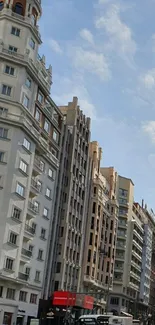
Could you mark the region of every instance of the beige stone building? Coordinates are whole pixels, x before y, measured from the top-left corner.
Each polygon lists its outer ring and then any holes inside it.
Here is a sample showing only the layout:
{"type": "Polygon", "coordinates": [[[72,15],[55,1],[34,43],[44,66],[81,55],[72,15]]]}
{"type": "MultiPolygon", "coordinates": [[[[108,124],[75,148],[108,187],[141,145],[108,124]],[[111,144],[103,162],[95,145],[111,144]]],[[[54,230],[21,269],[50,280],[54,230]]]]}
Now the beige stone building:
{"type": "Polygon", "coordinates": [[[117,174],[113,168],[100,168],[102,156],[102,149],[99,147],[97,142],[91,142],[89,150],[92,165],[91,178],[91,190],[88,205],[88,214],[86,230],[85,244],[84,249],[83,272],[83,276],[81,279],[81,286],[84,292],[87,292],[95,297],[95,308],[101,311],[105,310],[107,297],[109,292],[113,286],[113,281],[114,267],[116,244],[117,218],[118,206],[116,198],[116,192],[117,174]]]}

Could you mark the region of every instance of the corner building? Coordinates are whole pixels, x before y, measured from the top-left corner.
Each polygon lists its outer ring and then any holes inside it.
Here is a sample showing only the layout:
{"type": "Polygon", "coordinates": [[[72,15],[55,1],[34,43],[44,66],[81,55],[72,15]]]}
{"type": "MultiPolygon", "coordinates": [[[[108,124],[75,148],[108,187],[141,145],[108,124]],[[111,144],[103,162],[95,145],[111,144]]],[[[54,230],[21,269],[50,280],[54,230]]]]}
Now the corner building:
{"type": "Polygon", "coordinates": [[[39,58],[38,51],[41,40],[37,24],[38,20],[41,15],[41,1],[35,0],[13,0],[0,1],[0,212],[0,323],[6,325],[19,324],[25,324],[37,316],[38,304],[44,284],[44,273],[48,248],[48,238],[51,231],[53,216],[53,205],[57,172],[59,165],[59,151],[61,139],[62,114],[50,97],[50,89],[52,82],[52,72],[51,65],[47,70],[45,64],[45,57],[39,58]]]}

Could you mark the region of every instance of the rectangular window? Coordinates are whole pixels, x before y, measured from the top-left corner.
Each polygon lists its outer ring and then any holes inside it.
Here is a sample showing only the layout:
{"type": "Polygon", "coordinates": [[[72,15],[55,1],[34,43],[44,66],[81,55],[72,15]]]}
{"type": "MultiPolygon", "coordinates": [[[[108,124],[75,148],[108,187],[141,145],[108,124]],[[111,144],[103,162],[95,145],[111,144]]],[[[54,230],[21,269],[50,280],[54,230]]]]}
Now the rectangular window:
{"type": "Polygon", "coordinates": [[[17,234],[16,234],[12,232],[11,231],[9,238],[9,243],[14,244],[12,245],[16,245],[17,241],[17,234]]]}
{"type": "Polygon", "coordinates": [[[19,37],[20,35],[20,29],[15,27],[12,27],[11,32],[12,35],[19,37]]]}
{"type": "Polygon", "coordinates": [[[44,239],[45,239],[46,235],[46,231],[43,227],[41,230],[41,238],[44,239]]]}
{"type": "MultiPolygon", "coordinates": [[[[30,268],[28,267],[26,267],[25,272],[25,273],[29,278],[30,274],[30,268]]],[[[30,250],[30,249],[29,248],[29,250],[30,250]]]]}
{"type": "Polygon", "coordinates": [[[19,208],[14,207],[12,217],[14,219],[20,220],[21,210],[17,209],[19,208]]]}
{"type": "Polygon", "coordinates": [[[24,137],[23,146],[29,151],[30,151],[31,143],[25,138],[24,137]]]}
{"type": "Polygon", "coordinates": [[[56,268],[56,273],[60,273],[61,271],[61,264],[62,263],[58,262],[56,268]]]}
{"type": "Polygon", "coordinates": [[[24,93],[23,102],[23,106],[27,108],[29,108],[29,99],[24,93]]]}
{"type": "Polygon", "coordinates": [[[44,129],[48,134],[50,130],[50,124],[45,118],[44,127],[44,129]]]}
{"type": "Polygon", "coordinates": [[[17,183],[16,189],[16,193],[23,197],[24,195],[25,190],[24,186],[23,186],[19,183],[17,183]]]}
{"type": "Polygon", "coordinates": [[[43,104],[44,98],[43,94],[39,91],[37,96],[37,100],[42,104],[43,104]]]}
{"type": "Polygon", "coordinates": [[[15,300],[15,289],[9,288],[7,290],[6,298],[8,299],[15,300]]]}
{"type": "Polygon", "coordinates": [[[46,218],[48,218],[48,212],[49,212],[47,208],[44,208],[43,212],[43,216],[46,218]]]}
{"type": "Polygon", "coordinates": [[[59,135],[54,129],[53,134],[53,139],[57,144],[59,141],[59,135]]]}
{"type": "Polygon", "coordinates": [[[3,84],[2,87],[2,94],[7,96],[11,96],[12,87],[8,86],[3,84]]]}
{"type": "Polygon", "coordinates": [[[3,286],[0,286],[0,298],[2,298],[3,292],[3,286]]]}
{"type": "Polygon", "coordinates": [[[30,299],[30,303],[35,304],[37,304],[37,295],[35,294],[31,294],[30,299]]]}
{"type": "Polygon", "coordinates": [[[31,80],[28,76],[25,83],[25,84],[30,90],[31,87],[31,80]]]}
{"type": "Polygon", "coordinates": [[[35,41],[31,38],[29,42],[30,47],[34,50],[35,48],[35,41]]]}
{"type": "Polygon", "coordinates": [[[20,160],[20,162],[19,169],[26,174],[27,174],[27,171],[28,167],[27,163],[26,163],[22,160],[20,160]]]}
{"type": "Polygon", "coordinates": [[[54,180],[54,172],[50,167],[48,171],[48,176],[52,179],[54,180]]]}
{"type": "Polygon", "coordinates": [[[45,193],[46,197],[51,198],[51,191],[48,187],[46,190],[46,195],[45,193]]]}
{"type": "Polygon", "coordinates": [[[8,270],[12,270],[13,268],[13,259],[9,258],[6,259],[5,268],[8,270]]]}
{"type": "Polygon", "coordinates": [[[9,45],[9,51],[15,53],[17,53],[18,50],[17,47],[15,47],[11,45],[9,45]]]}
{"type": "Polygon", "coordinates": [[[23,291],[20,291],[19,296],[19,301],[26,302],[27,300],[27,292],[23,291]]]}
{"type": "Polygon", "coordinates": [[[8,137],[8,129],[2,128],[0,126],[0,138],[2,138],[7,139],[8,137]]]}
{"type": "Polygon", "coordinates": [[[35,234],[36,231],[36,227],[37,227],[36,223],[33,222],[32,225],[32,227],[34,231],[35,234]]]}
{"type": "Polygon", "coordinates": [[[39,109],[37,108],[36,107],[35,118],[37,122],[40,122],[41,118],[41,113],[39,109]]]}
{"type": "Polygon", "coordinates": [[[36,271],[35,277],[35,281],[40,282],[40,271],[36,271]]]}
{"type": "Polygon", "coordinates": [[[38,254],[38,260],[41,260],[42,262],[43,258],[43,250],[39,249],[38,254]]]}
{"type": "Polygon", "coordinates": [[[0,152],[0,162],[4,162],[4,154],[5,156],[4,152],[0,152]]]}
{"type": "Polygon", "coordinates": [[[5,73],[10,75],[14,76],[15,69],[13,67],[6,65],[5,69],[5,73]]]}

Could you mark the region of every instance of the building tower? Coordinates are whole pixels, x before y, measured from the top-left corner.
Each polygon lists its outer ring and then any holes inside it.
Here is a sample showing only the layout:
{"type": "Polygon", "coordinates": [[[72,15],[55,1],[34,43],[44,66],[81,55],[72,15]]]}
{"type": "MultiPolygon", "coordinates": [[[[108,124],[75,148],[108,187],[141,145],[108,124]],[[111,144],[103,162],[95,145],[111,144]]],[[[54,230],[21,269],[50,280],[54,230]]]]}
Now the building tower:
{"type": "Polygon", "coordinates": [[[59,107],[64,117],[64,127],[60,170],[58,184],[62,185],[58,189],[55,213],[56,219],[59,221],[56,228],[58,232],[56,241],[53,233],[53,240],[55,243],[55,264],[52,260],[50,256],[48,257],[51,264],[48,269],[49,269],[46,280],[47,289],[45,295],[47,298],[48,293],[59,290],[65,290],[73,292],[79,292],[80,288],[80,284],[82,265],[83,250],[85,237],[86,217],[88,195],[89,189],[88,183],[89,177],[89,150],[90,128],[90,119],[85,117],[85,116],[78,105],[78,100],[74,97],[72,102],[67,106],[59,107]]]}
{"type": "Polygon", "coordinates": [[[50,88],[52,81],[52,72],[51,65],[47,70],[45,64],[45,57],[39,58],[38,51],[41,40],[37,24],[41,14],[41,0],[0,0],[0,212],[0,324],[15,324],[17,318],[17,324],[24,324],[32,318],[37,316],[38,302],[41,296],[44,283],[44,271],[48,246],[48,239],[52,224],[52,217],[56,178],[59,165],[59,151],[61,138],[62,114],[50,97],[50,88]]]}

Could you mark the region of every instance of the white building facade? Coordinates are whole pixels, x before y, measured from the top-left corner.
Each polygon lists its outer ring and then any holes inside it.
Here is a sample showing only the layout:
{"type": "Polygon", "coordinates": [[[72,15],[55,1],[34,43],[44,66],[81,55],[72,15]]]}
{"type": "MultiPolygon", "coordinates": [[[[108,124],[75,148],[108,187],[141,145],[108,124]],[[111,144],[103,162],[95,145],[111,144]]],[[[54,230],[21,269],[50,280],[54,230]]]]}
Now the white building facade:
{"type": "Polygon", "coordinates": [[[61,137],[62,115],[50,97],[50,87],[52,82],[51,67],[46,70],[44,57],[38,58],[38,50],[41,40],[37,25],[37,21],[41,14],[41,2],[37,0],[5,1],[0,1],[0,212],[0,324],[10,325],[15,324],[29,324],[31,318],[37,317],[38,305],[44,284],[46,262],[49,245],[48,240],[52,225],[53,217],[53,209],[57,172],[59,165],[59,153],[61,137]]]}

